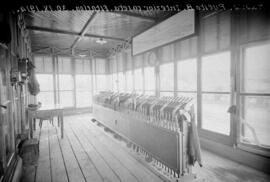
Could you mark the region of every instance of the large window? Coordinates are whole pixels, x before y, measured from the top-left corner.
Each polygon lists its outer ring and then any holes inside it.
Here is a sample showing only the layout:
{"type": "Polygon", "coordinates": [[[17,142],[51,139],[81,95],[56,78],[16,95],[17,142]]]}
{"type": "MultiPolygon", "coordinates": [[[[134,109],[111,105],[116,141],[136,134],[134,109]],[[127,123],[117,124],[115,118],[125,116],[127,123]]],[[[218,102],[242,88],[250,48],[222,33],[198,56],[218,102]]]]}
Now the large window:
{"type": "Polygon", "coordinates": [[[63,57],[59,56],[54,58],[47,56],[36,56],[34,57],[38,81],[40,85],[41,92],[37,96],[37,101],[42,103],[43,106],[48,107],[58,104],[63,107],[70,108],[78,107],[76,108],[88,107],[92,105],[92,100],[93,90],[92,85],[95,85],[97,90],[106,90],[108,83],[108,79],[105,73],[106,60],[96,60],[97,64],[95,79],[92,79],[91,70],[93,62],[87,59],[72,59],[69,57],[63,57]],[[96,86],[92,81],[97,79],[96,86]]]}
{"type": "Polygon", "coordinates": [[[155,95],[155,81],[156,83],[155,76],[155,68],[153,67],[145,67],[144,70],[144,77],[145,79],[144,84],[145,94],[150,95],[155,95]]]}
{"type": "Polygon", "coordinates": [[[227,111],[230,106],[230,56],[231,58],[230,52],[223,52],[219,53],[205,56],[202,57],[202,115],[202,128],[215,132],[224,134],[229,136],[230,132],[230,115],[227,111]]]}
{"type": "Polygon", "coordinates": [[[165,63],[167,64],[162,64],[160,67],[160,95],[163,96],[172,96],[174,95],[173,90],[174,92],[174,67],[173,63],[165,63]],[[163,92],[165,93],[162,93],[163,92]]]}
{"type": "MultiPolygon", "coordinates": [[[[75,76],[76,84],[76,107],[88,107],[92,105],[92,97],[91,76],[89,75],[77,75],[75,76]]],[[[101,79],[100,80],[101,82],[101,79]]]]}
{"type": "Polygon", "coordinates": [[[189,97],[193,98],[194,108],[195,113],[195,117],[197,117],[197,59],[195,58],[191,58],[189,59],[179,60],[177,63],[177,96],[181,97],[182,96],[189,97]]]}
{"type": "Polygon", "coordinates": [[[126,72],[126,89],[128,93],[129,91],[129,93],[133,91],[133,75],[131,70],[130,70],[126,72]]]}
{"type": "Polygon", "coordinates": [[[269,121],[270,115],[270,61],[269,62],[270,54],[270,42],[261,44],[248,46],[243,49],[243,59],[241,63],[241,79],[240,104],[240,141],[244,143],[255,145],[262,147],[270,147],[270,119],[269,121]]]}
{"type": "Polygon", "coordinates": [[[182,91],[193,92],[197,90],[197,59],[195,58],[191,59],[189,59],[181,60],[177,62],[177,91],[182,91]]]}
{"type": "Polygon", "coordinates": [[[35,56],[34,62],[35,64],[37,74],[37,78],[38,82],[40,85],[40,93],[36,96],[37,102],[41,102],[43,107],[50,107],[54,106],[55,102],[54,86],[53,73],[53,61],[52,57],[48,56],[35,56]]]}
{"type": "Polygon", "coordinates": [[[73,78],[71,74],[60,74],[59,77],[59,87],[60,105],[64,107],[73,107],[74,105],[74,89],[73,78]]]}
{"type": "MultiPolygon", "coordinates": [[[[107,75],[103,74],[97,74],[95,75],[96,81],[96,90],[98,91],[102,91],[107,90],[108,83],[107,79],[107,75]]],[[[90,77],[90,75],[87,76],[90,77]]]]}
{"type": "Polygon", "coordinates": [[[137,94],[138,92],[139,94],[143,93],[143,75],[142,68],[138,68],[140,69],[135,69],[134,72],[135,90],[137,94]]]}
{"type": "Polygon", "coordinates": [[[53,75],[51,74],[37,74],[37,79],[40,86],[40,92],[37,96],[37,102],[41,102],[42,103],[42,107],[50,107],[54,106],[54,98],[53,75]]]}
{"type": "Polygon", "coordinates": [[[113,73],[112,76],[112,77],[113,91],[116,92],[118,91],[118,77],[117,73],[113,73]]]}
{"type": "Polygon", "coordinates": [[[118,82],[119,92],[125,92],[125,77],[123,72],[119,72],[118,75],[118,82]]]}

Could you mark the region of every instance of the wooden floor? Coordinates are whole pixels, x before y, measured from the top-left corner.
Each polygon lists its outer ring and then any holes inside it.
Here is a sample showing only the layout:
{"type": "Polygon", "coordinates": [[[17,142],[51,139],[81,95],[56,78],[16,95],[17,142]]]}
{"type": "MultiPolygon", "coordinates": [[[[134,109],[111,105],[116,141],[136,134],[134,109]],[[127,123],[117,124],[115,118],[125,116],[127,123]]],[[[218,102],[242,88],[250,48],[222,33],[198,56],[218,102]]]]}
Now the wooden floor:
{"type": "MultiPolygon", "coordinates": [[[[24,168],[22,182],[86,182],[84,181],[93,182],[161,182],[165,180],[159,176],[146,165],[126,147],[124,142],[116,139],[111,135],[105,132],[102,128],[91,122],[92,115],[88,114],[81,115],[69,116],[64,117],[64,139],[61,139],[59,130],[51,125],[45,122],[41,130],[35,131],[35,137],[40,138],[40,154],[37,166],[33,166],[24,168]]],[[[216,182],[237,182],[239,181],[266,182],[270,181],[270,177],[268,175],[228,160],[215,155],[204,150],[202,156],[203,156],[204,165],[202,169],[196,165],[193,171],[198,175],[195,181],[216,182]]]]}

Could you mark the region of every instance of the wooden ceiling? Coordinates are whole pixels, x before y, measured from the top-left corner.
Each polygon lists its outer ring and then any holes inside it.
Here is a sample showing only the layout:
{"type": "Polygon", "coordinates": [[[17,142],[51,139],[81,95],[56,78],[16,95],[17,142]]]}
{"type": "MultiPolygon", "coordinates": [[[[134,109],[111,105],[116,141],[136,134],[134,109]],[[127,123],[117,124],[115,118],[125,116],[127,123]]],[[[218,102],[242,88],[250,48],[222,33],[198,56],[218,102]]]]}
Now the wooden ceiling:
{"type": "Polygon", "coordinates": [[[84,11],[40,11],[42,12],[29,13],[25,14],[26,26],[29,31],[30,38],[31,40],[33,53],[47,53],[53,50],[54,54],[62,54],[73,55],[77,53],[87,53],[88,56],[102,57],[103,58],[108,57],[113,50],[121,45],[128,43],[132,37],[142,32],[148,28],[178,12],[166,11],[130,11],[106,12],[84,11]],[[104,44],[100,44],[95,41],[102,38],[108,42],[104,44]]]}

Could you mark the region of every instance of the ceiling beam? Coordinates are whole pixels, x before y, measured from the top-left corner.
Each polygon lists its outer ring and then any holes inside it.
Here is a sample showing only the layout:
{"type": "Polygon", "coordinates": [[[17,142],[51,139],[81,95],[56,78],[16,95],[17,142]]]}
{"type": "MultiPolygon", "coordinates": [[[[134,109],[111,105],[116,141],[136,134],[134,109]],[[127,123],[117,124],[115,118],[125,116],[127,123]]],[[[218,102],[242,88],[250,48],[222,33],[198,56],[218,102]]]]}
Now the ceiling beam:
{"type": "Polygon", "coordinates": [[[47,50],[51,48],[52,47],[39,47],[41,48],[34,49],[33,52],[47,51],[47,50]]]}
{"type": "Polygon", "coordinates": [[[154,22],[158,20],[157,19],[153,17],[149,16],[141,15],[143,14],[134,13],[126,11],[112,11],[112,13],[123,15],[134,17],[150,21],[154,22]]]}
{"type": "Polygon", "coordinates": [[[75,47],[82,38],[87,31],[90,24],[96,15],[98,13],[94,11],[91,15],[87,22],[85,24],[80,33],[79,37],[77,37],[71,46],[72,49],[75,47]]]}
{"type": "MultiPolygon", "coordinates": [[[[26,28],[29,30],[45,32],[54,33],[63,34],[67,35],[80,36],[80,33],[64,30],[56,29],[52,29],[44,27],[32,26],[27,26],[26,28]]],[[[96,38],[100,38],[113,40],[120,41],[125,41],[125,39],[114,37],[101,35],[93,34],[89,34],[85,33],[84,35],[85,37],[96,38]]]]}
{"type": "Polygon", "coordinates": [[[101,38],[105,39],[109,39],[117,41],[127,41],[125,39],[121,38],[114,37],[102,35],[90,34],[87,33],[83,35],[86,37],[101,38]]]}

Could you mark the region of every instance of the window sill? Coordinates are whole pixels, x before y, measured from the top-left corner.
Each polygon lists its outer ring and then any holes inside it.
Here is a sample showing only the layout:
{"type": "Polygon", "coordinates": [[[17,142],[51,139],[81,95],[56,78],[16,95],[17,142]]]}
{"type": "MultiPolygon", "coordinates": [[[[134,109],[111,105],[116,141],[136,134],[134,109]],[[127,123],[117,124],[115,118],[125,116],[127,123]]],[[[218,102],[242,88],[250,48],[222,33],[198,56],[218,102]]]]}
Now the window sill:
{"type": "Polygon", "coordinates": [[[265,157],[270,157],[270,149],[264,149],[258,146],[250,144],[240,143],[238,145],[237,143],[237,148],[239,148],[241,150],[255,154],[265,157]]]}

